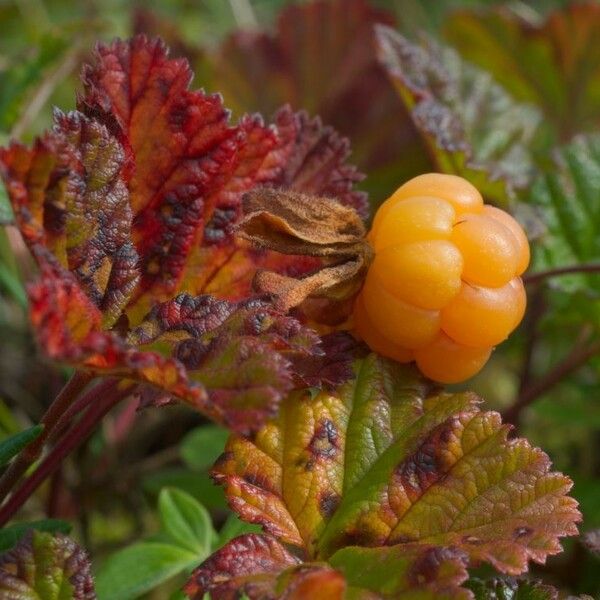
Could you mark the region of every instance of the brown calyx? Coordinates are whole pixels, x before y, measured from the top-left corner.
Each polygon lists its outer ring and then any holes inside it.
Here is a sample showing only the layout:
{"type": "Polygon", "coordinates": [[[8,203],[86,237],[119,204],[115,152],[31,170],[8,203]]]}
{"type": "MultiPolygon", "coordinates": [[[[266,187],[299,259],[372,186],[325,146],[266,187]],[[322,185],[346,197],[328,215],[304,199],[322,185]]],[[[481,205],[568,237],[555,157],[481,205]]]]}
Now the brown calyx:
{"type": "Polygon", "coordinates": [[[254,286],[257,291],[274,296],[280,309],[286,311],[299,305],[308,298],[325,298],[337,301],[347,300],[357,293],[360,288],[373,257],[373,250],[365,238],[366,230],[363,222],[355,210],[329,198],[309,196],[295,192],[265,188],[248,192],[243,199],[244,217],[238,227],[238,236],[258,246],[284,254],[311,256],[321,258],[321,267],[311,274],[301,278],[296,278],[269,271],[257,271],[254,280],[254,286]]]}

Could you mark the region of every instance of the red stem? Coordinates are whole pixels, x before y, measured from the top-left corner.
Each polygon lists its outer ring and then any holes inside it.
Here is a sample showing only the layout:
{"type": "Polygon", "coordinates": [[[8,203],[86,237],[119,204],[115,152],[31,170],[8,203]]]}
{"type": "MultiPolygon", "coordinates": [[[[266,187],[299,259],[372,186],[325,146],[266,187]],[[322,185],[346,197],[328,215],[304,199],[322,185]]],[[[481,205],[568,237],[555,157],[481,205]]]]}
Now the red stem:
{"type": "Polygon", "coordinates": [[[534,402],[538,398],[559,383],[567,376],[581,367],[588,362],[588,360],[600,352],[600,342],[596,342],[583,347],[577,345],[573,350],[563,361],[559,363],[541,379],[531,385],[522,392],[518,399],[503,415],[504,420],[518,426],[521,414],[523,410],[534,402]]]}
{"type": "Polygon", "coordinates": [[[0,510],[0,527],[5,525],[43,482],[46,478],[52,475],[59,467],[64,459],[90,435],[96,426],[112,407],[131,393],[132,385],[122,390],[117,389],[118,380],[111,380],[113,387],[112,393],[107,393],[95,403],[90,405],[79,421],[73,425],[69,431],[60,440],[29,478],[24,481],[11,496],[4,506],[0,510]]]}
{"type": "Polygon", "coordinates": [[[49,407],[40,422],[44,425],[44,430],[33,442],[23,449],[16,459],[10,464],[0,479],[0,502],[4,499],[18,481],[28,469],[40,456],[44,445],[49,437],[60,422],[63,415],[69,408],[77,397],[94,377],[91,373],[75,372],[49,407]]]}
{"type": "Polygon", "coordinates": [[[589,264],[581,264],[568,266],[527,274],[523,276],[523,282],[526,284],[536,283],[548,278],[575,273],[589,273],[600,272],[600,263],[591,263],[589,264]]]}
{"type": "Polygon", "coordinates": [[[55,443],[70,424],[73,418],[80,413],[87,407],[98,403],[108,395],[112,394],[115,384],[115,379],[106,379],[97,384],[84,395],[76,399],[65,411],[57,422],[52,432],[48,435],[47,440],[50,443],[55,443]]]}

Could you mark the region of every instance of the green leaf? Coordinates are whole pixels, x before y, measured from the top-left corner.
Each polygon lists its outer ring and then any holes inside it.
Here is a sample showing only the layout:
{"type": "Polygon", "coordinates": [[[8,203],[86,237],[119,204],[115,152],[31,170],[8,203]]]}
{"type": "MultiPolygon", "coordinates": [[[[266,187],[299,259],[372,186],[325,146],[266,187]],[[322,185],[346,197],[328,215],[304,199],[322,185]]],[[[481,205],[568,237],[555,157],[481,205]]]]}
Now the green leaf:
{"type": "Polygon", "coordinates": [[[187,465],[192,469],[200,471],[208,469],[215,461],[222,452],[225,446],[229,433],[226,429],[215,425],[205,425],[194,429],[185,436],[180,445],[180,450],[182,458],[187,465]]]}
{"type": "Polygon", "coordinates": [[[222,488],[216,486],[207,474],[194,472],[186,468],[168,468],[149,475],[143,479],[143,488],[149,494],[158,496],[163,488],[168,487],[173,487],[185,491],[193,497],[202,502],[205,507],[211,510],[215,509],[220,510],[226,509],[227,505],[222,488]]]}
{"type": "Polygon", "coordinates": [[[0,552],[3,552],[11,548],[23,537],[25,533],[31,529],[44,532],[55,533],[69,534],[72,528],[69,522],[57,519],[45,519],[23,523],[17,523],[0,529],[0,552]]]}
{"type": "Polygon", "coordinates": [[[139,543],[112,554],[101,567],[96,576],[96,589],[99,600],[130,600],[138,597],[185,570],[197,562],[197,555],[187,550],[170,544],[156,543],[139,543]]]}
{"type": "Polygon", "coordinates": [[[558,600],[558,591],[551,586],[545,585],[538,581],[526,580],[519,580],[511,578],[504,579],[498,578],[485,581],[478,579],[472,579],[465,585],[475,593],[475,600],[558,600]]]}
{"type": "MultiPolygon", "coordinates": [[[[546,230],[533,248],[534,270],[538,271],[595,262],[600,259],[600,135],[578,136],[572,143],[556,151],[554,168],[548,170],[539,176],[523,199],[538,210],[543,218],[546,230]]],[[[556,285],[570,292],[581,290],[589,292],[600,289],[600,275],[575,274],[562,276],[556,279],[556,285]]]]}
{"type": "Polygon", "coordinates": [[[173,540],[184,548],[198,555],[198,560],[203,560],[210,552],[213,542],[216,538],[216,534],[213,528],[211,518],[205,508],[190,495],[178,489],[168,488],[161,491],[159,498],[159,510],[162,524],[165,531],[171,536],[173,540]]]}
{"type": "Polygon", "coordinates": [[[600,26],[600,6],[594,2],[570,3],[562,9],[552,12],[545,21],[538,24],[512,10],[498,9],[456,12],[445,24],[445,36],[465,57],[488,71],[518,100],[533,103],[544,111],[544,125],[553,129],[555,138],[565,140],[577,132],[600,126],[600,47],[597,42],[597,33],[600,26]]]}
{"type": "Polygon", "coordinates": [[[352,588],[375,591],[385,598],[403,598],[405,593],[409,599],[416,586],[419,590],[417,598],[421,600],[432,599],[443,600],[454,599],[468,600],[470,596],[467,591],[458,587],[467,577],[466,567],[466,556],[457,550],[445,548],[424,548],[419,545],[412,546],[405,547],[393,546],[389,548],[369,548],[349,547],[341,549],[331,557],[330,564],[344,574],[348,585],[352,588]]]}
{"type": "Polygon", "coordinates": [[[289,569],[294,563],[273,541],[295,548],[294,556],[305,556],[306,566],[326,562],[339,569],[346,561],[334,556],[349,546],[358,548],[347,556],[349,584],[380,593],[374,567],[369,569],[366,561],[390,563],[399,576],[394,589],[413,591],[403,572],[423,571],[419,592],[430,594],[437,576],[428,578],[438,552],[452,564],[441,571],[454,574],[451,597],[461,597],[460,579],[466,577],[465,564],[486,561],[502,573],[519,574],[527,570],[529,559],[538,562],[560,551],[559,537],[577,533],[576,523],[581,519],[576,501],[566,495],[573,484],[565,475],[551,471],[549,457],[523,439],[509,439],[510,426],[502,424],[499,414],[479,410],[480,399],[472,393],[436,393],[416,370],[372,355],[356,364],[356,379],[333,391],[321,391],[317,396],[307,391],[292,393],[282,405],[279,415],[251,439],[232,436],[211,474],[225,488],[231,508],[244,520],[262,525],[269,539],[250,535],[235,538],[197,570],[190,588],[207,591],[226,585],[215,576],[223,566],[229,585],[251,567],[234,562],[236,545],[259,557],[266,552],[270,586],[276,573],[289,569]],[[361,581],[353,579],[359,562],[366,566],[361,581]],[[402,553],[411,553],[411,563],[400,564],[402,553]],[[361,548],[373,548],[373,556],[365,550],[364,562],[359,556],[361,548]]]}
{"type": "Polygon", "coordinates": [[[14,220],[14,215],[9,201],[4,183],[0,179],[0,225],[4,225],[12,223],[14,220]]]}
{"type": "Polygon", "coordinates": [[[94,600],[95,596],[89,561],[84,551],[71,540],[59,534],[54,536],[48,532],[30,531],[15,547],[0,557],[0,598],[25,600],[94,600]]]}
{"type": "Polygon", "coordinates": [[[532,106],[517,103],[485,72],[461,60],[455,51],[439,45],[431,39],[425,37],[419,45],[413,44],[389,27],[377,26],[377,41],[379,58],[402,99],[434,160],[438,171],[464,176],[477,187],[485,197],[505,206],[512,197],[513,190],[527,185],[534,171],[528,146],[536,133],[540,118],[538,111],[532,106]]]}
{"type": "Polygon", "coordinates": [[[25,447],[39,437],[43,430],[44,426],[40,424],[34,426],[8,438],[0,443],[0,467],[7,463],[25,447]]]}

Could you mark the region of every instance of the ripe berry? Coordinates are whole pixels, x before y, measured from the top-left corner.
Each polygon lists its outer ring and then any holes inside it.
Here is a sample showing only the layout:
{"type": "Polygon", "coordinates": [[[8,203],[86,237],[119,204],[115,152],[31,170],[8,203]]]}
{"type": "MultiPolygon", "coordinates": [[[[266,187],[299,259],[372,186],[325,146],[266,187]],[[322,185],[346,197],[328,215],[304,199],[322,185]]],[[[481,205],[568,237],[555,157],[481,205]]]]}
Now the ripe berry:
{"type": "Polygon", "coordinates": [[[481,195],[468,181],[454,175],[426,174],[412,179],[399,188],[378,210],[368,238],[375,251],[375,257],[355,305],[354,318],[356,332],[373,350],[401,362],[415,361],[425,375],[441,383],[455,383],[471,377],[481,369],[488,359],[494,346],[507,338],[520,322],[525,311],[526,295],[520,276],[529,264],[529,245],[521,226],[507,213],[497,208],[484,205],[481,195]]]}

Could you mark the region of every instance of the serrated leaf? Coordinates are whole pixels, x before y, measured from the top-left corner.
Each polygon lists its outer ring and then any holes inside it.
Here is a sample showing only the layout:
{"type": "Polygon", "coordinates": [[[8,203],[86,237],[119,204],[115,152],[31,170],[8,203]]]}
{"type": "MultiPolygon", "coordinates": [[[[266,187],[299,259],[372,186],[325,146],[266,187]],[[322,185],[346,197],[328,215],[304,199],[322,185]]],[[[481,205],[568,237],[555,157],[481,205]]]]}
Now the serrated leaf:
{"type": "Polygon", "coordinates": [[[55,127],[28,148],[16,143],[0,151],[0,170],[7,186],[18,225],[42,271],[42,280],[31,288],[31,315],[40,345],[50,357],[88,370],[130,378],[154,386],[140,390],[147,403],[164,403],[177,396],[215,419],[244,433],[257,426],[273,411],[283,394],[292,387],[294,354],[316,353],[318,339],[294,320],[275,314],[263,303],[250,306],[224,301],[251,296],[251,281],[258,266],[300,275],[318,266],[313,259],[282,256],[255,249],[233,237],[233,229],[241,215],[242,194],[256,186],[275,185],[329,195],[354,206],[365,206],[365,196],[351,189],[361,175],[345,162],[349,152],[347,141],[317,120],[285,108],[278,113],[275,126],[267,126],[259,116],[242,117],[237,125],[231,125],[220,96],[189,90],[192,73],[186,61],[170,59],[162,42],[141,37],[98,46],[94,63],[84,68],[84,92],[78,99],[80,112],[55,114],[55,127]],[[178,311],[182,304],[214,309],[199,330],[178,311]],[[141,335],[156,327],[157,311],[163,311],[163,325],[171,319],[180,336],[141,335]],[[220,298],[210,304],[207,291],[220,298]],[[248,323],[254,318],[261,320],[268,313],[266,322],[248,323]]]}
{"type": "Polygon", "coordinates": [[[551,12],[543,23],[535,23],[514,11],[499,9],[457,12],[446,21],[444,29],[446,38],[469,60],[484,68],[518,100],[534,104],[543,110],[545,124],[552,127],[558,140],[566,141],[574,134],[600,126],[600,52],[597,42],[597,32],[600,25],[600,6],[592,2],[566,4],[562,9],[551,12]]]}
{"type": "Polygon", "coordinates": [[[522,439],[507,439],[510,427],[502,424],[498,413],[480,411],[475,394],[433,394],[416,372],[372,355],[357,365],[356,379],[333,392],[295,393],[282,404],[279,417],[265,426],[252,441],[234,435],[213,470],[215,480],[225,486],[231,507],[246,521],[261,524],[267,533],[292,546],[308,560],[332,560],[336,552],[348,546],[411,548],[451,547],[465,554],[471,562],[487,561],[500,571],[514,575],[526,571],[529,559],[539,562],[560,551],[559,537],[576,533],[580,517],[575,500],[566,495],[572,484],[567,477],[550,471],[549,457],[522,439]]]}
{"type": "Polygon", "coordinates": [[[222,452],[229,435],[228,431],[221,427],[209,425],[205,425],[196,428],[189,432],[182,440],[180,446],[180,450],[181,456],[187,466],[197,471],[201,471],[209,468],[215,461],[222,452]]]}
{"type": "Polygon", "coordinates": [[[389,548],[367,548],[353,547],[343,548],[334,554],[329,562],[343,574],[352,591],[359,592],[375,591],[382,598],[417,598],[421,600],[470,600],[470,593],[460,586],[468,576],[466,570],[467,558],[465,554],[453,548],[427,547],[418,544],[413,547],[409,544],[403,546],[393,546],[389,548]]]}
{"type": "Polygon", "coordinates": [[[287,598],[306,598],[317,597],[323,600],[342,600],[346,586],[343,575],[323,565],[301,565],[301,561],[290,553],[276,540],[269,536],[246,534],[235,539],[217,552],[196,570],[184,589],[190,599],[201,600],[207,592],[216,600],[233,600],[243,593],[252,599],[265,598],[281,598],[279,590],[285,590],[287,598]]]}
{"type": "Polygon", "coordinates": [[[371,549],[351,547],[340,550],[331,559],[331,566],[321,562],[303,563],[272,536],[248,534],[234,539],[195,570],[185,589],[190,598],[198,600],[208,591],[215,600],[231,600],[244,592],[250,599],[273,598],[319,598],[325,600],[342,600],[347,597],[362,600],[392,599],[445,600],[470,600],[471,596],[467,590],[458,586],[467,578],[465,555],[451,549],[413,546],[371,549]]]}
{"type": "Polygon", "coordinates": [[[377,26],[378,54],[432,156],[439,171],[463,176],[473,183],[485,197],[501,205],[507,204],[515,188],[524,188],[532,177],[533,167],[528,147],[541,118],[534,107],[517,103],[486,73],[462,61],[455,51],[439,45],[431,39],[425,37],[419,45],[413,44],[389,27],[377,26]]]}
{"type": "Polygon", "coordinates": [[[36,425],[20,432],[0,442],[0,466],[4,466],[8,462],[30,443],[36,439],[42,432],[44,427],[43,425],[36,425]]]}
{"type": "Polygon", "coordinates": [[[0,531],[0,552],[3,552],[15,546],[20,539],[30,530],[34,530],[51,533],[59,533],[68,535],[72,528],[69,522],[58,519],[45,519],[41,520],[22,523],[17,523],[3,527],[0,531]]]}
{"type": "Polygon", "coordinates": [[[96,596],[90,570],[90,564],[86,554],[70,539],[59,534],[55,535],[38,531],[30,531],[13,549],[0,556],[0,596],[9,599],[37,600],[41,597],[45,600],[95,600],[96,596]]]}
{"type": "Polygon", "coordinates": [[[180,490],[173,488],[166,488],[160,492],[158,504],[163,528],[172,538],[176,542],[186,549],[194,553],[199,557],[203,557],[209,554],[213,542],[216,537],[216,533],[213,528],[211,517],[205,508],[190,495],[180,490]]]}
{"type": "Polygon", "coordinates": [[[197,555],[190,551],[174,545],[161,543],[147,542],[132,545],[111,555],[102,565],[96,575],[96,589],[99,600],[133,600],[183,571],[197,560],[197,555]]]}
{"type": "MultiPolygon", "coordinates": [[[[600,135],[578,136],[572,143],[557,150],[554,155],[555,161],[554,168],[540,174],[532,186],[523,196],[524,200],[541,212],[546,229],[533,249],[535,269],[539,271],[555,268],[595,262],[600,256],[600,135]]],[[[556,283],[568,291],[582,290],[593,293],[600,284],[600,276],[576,274],[562,277],[556,283]]]]}
{"type": "Polygon", "coordinates": [[[199,382],[208,390],[209,402],[205,408],[213,419],[239,431],[245,432],[255,429],[265,418],[273,413],[285,392],[293,387],[293,372],[288,357],[321,354],[317,335],[294,319],[277,312],[267,302],[256,300],[234,303],[216,300],[210,296],[192,297],[181,293],[171,301],[156,305],[139,327],[130,332],[128,339],[132,344],[155,345],[170,343],[174,346],[173,354],[186,367],[190,380],[199,382]]]}
{"type": "Polygon", "coordinates": [[[558,600],[558,591],[551,586],[545,585],[538,581],[532,580],[520,580],[512,578],[495,578],[485,581],[475,579],[471,580],[466,584],[468,588],[474,592],[475,600],[558,600]]]}

